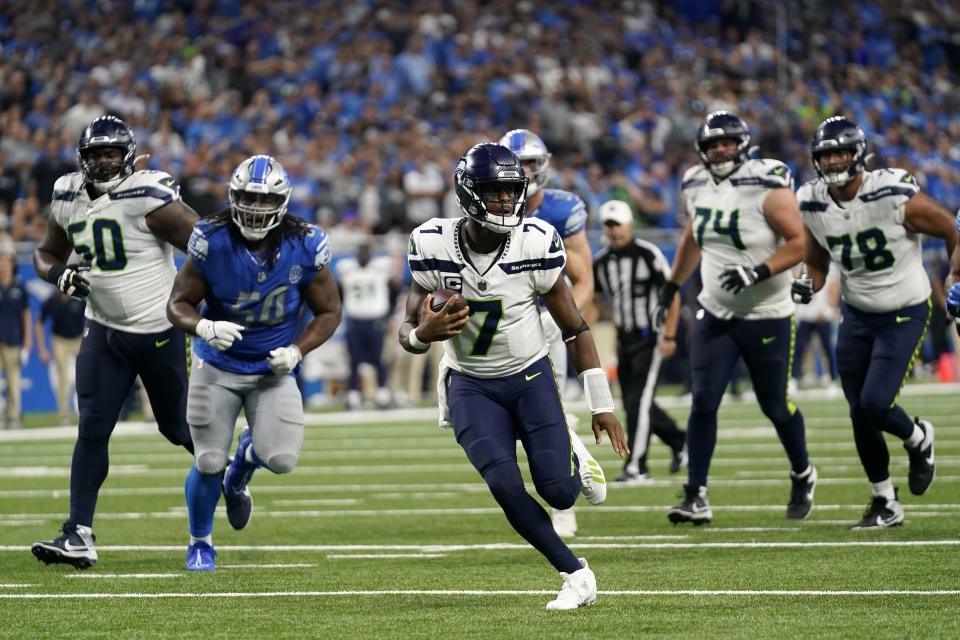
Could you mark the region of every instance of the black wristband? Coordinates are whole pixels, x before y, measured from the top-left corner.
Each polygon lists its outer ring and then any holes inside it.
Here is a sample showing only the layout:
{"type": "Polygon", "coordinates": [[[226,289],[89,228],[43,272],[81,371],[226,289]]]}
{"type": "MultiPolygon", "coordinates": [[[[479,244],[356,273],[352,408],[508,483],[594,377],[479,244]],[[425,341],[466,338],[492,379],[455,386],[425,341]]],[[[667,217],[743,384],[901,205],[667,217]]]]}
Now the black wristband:
{"type": "Polygon", "coordinates": [[[763,281],[771,276],[770,268],[763,263],[762,263],[754,267],[754,271],[756,272],[757,276],[757,282],[763,281]]]}
{"type": "Polygon", "coordinates": [[[674,297],[679,288],[677,284],[671,281],[667,280],[661,287],[661,300],[668,300],[672,303],[674,297]]]}
{"type": "Polygon", "coordinates": [[[48,269],[47,278],[48,282],[50,282],[56,285],[58,282],[61,275],[65,272],[67,268],[65,264],[61,263],[56,263],[48,269]]]}

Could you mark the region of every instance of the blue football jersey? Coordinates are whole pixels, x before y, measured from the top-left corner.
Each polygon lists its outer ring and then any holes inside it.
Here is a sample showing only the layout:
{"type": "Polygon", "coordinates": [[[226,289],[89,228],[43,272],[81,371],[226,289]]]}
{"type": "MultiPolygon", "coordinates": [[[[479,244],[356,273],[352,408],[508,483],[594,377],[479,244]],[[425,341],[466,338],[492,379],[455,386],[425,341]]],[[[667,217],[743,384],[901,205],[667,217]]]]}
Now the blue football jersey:
{"type": "Polygon", "coordinates": [[[202,316],[214,321],[228,321],[243,325],[242,340],[236,341],[225,352],[218,351],[201,338],[193,341],[196,356],[223,370],[245,374],[270,373],[266,359],[270,350],[291,344],[296,336],[296,324],[302,302],[301,288],[311,282],[317,273],[326,267],[331,257],[327,234],[315,226],[307,235],[287,237],[281,245],[276,263],[270,267],[265,258],[254,254],[241,242],[233,243],[228,229],[221,223],[200,220],[196,225],[187,248],[201,276],[211,286],[202,316]]]}
{"type": "Polygon", "coordinates": [[[587,210],[584,202],[578,195],[558,189],[543,189],[544,197],[539,207],[528,215],[538,218],[548,223],[558,231],[562,238],[566,238],[585,229],[587,217],[587,210]]]}

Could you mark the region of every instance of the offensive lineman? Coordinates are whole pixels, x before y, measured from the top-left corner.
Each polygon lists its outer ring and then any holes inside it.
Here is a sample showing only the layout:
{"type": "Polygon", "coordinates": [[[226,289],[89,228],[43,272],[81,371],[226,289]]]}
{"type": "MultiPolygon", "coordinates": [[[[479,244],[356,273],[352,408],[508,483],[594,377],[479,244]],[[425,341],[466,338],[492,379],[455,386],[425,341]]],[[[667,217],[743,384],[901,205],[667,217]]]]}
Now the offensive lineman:
{"type": "Polygon", "coordinates": [[[455,219],[432,219],[411,233],[408,260],[414,279],[399,334],[400,343],[407,351],[424,354],[429,342],[443,341],[440,383],[441,413],[447,411],[458,442],[482,476],[513,527],[559,571],[565,582],[557,598],[546,605],[548,609],[574,609],[596,601],[596,579],[584,560],[577,558],[556,533],[546,512],[525,490],[517,460],[516,439],[521,442],[527,454],[531,476],[539,495],[554,508],[570,508],[580,492],[594,505],[603,501],[606,493],[601,470],[578,437],[569,433],[547,351],[537,305],[541,295],[559,327],[584,386],[597,443],[605,429],[617,454],[628,453],[622,429],[613,414],[613,400],[589,330],[578,311],[561,272],[567,259],[558,232],[540,219],[524,217],[527,178],[518,158],[502,144],[484,143],[470,148],[458,163],[454,178],[457,199],[466,217],[455,219]],[[452,299],[438,312],[430,311],[431,290],[450,288],[465,296],[469,307],[452,312],[452,299]]]}
{"type": "Polygon", "coordinates": [[[773,423],[790,462],[792,487],[786,518],[803,519],[811,512],[817,472],[808,460],[803,416],[787,395],[795,331],[789,269],[803,257],[803,229],[789,168],[773,159],[748,159],[751,135],[745,122],[734,114],[719,110],[708,115],[697,133],[696,148],[702,163],[686,171],[681,186],[690,219],[678,247],[670,277],[661,289],[660,324],[678,289],[700,264],[702,288],[690,338],[692,401],[686,438],[689,456],[688,476],[684,500],[667,511],[671,522],[709,523],[713,517],[707,494],[708,470],[717,439],[717,412],[738,357],[742,357],[750,373],[760,409],[773,423]]]}
{"type": "Polygon", "coordinates": [[[921,192],[914,177],[902,169],[865,170],[867,142],[863,130],[846,117],[835,116],[820,124],[811,143],[811,157],[819,178],[802,186],[797,194],[806,234],[805,263],[808,274],[793,283],[795,301],[805,303],[824,285],[832,258],[841,268],[841,316],[836,349],[838,371],[849,408],[857,450],[873,493],[861,520],[849,527],[856,530],[884,528],[903,524],[904,513],[889,474],[889,454],[883,431],[902,439],[909,458],[908,486],[913,495],[924,494],[934,479],[934,428],[927,420],[911,419],[897,403],[901,386],[911,371],[928,326],[931,312],[931,288],[922,257],[920,233],[945,239],[948,255],[958,246],[952,213],[921,192]]]}
{"type": "Polygon", "coordinates": [[[46,563],[67,563],[84,570],[97,562],[92,526],[99,490],[108,473],[108,443],[122,407],[137,374],[147,391],[160,432],[173,443],[194,452],[185,417],[187,383],[184,333],[172,327],[165,314],[166,301],[176,273],[172,248],[184,250],[198,215],[180,199],[178,182],[164,171],[134,170],[136,144],[132,130],[122,121],[109,115],[94,120],[82,131],[77,146],[80,171],[62,176],[55,182],[47,230],[33,254],[37,275],[55,284],[60,291],[88,301],[85,313],[87,321],[76,363],[79,426],[71,467],[70,514],[57,539],[33,543],[31,553],[46,563]],[[90,266],[87,274],[65,262],[73,249],[90,266]]]}
{"type": "MultiPolygon", "coordinates": [[[[567,256],[564,272],[569,281],[571,292],[578,311],[582,313],[592,299],[594,286],[592,257],[585,230],[587,215],[586,205],[578,195],[558,189],[545,188],[550,176],[550,163],[551,155],[542,139],[531,131],[524,129],[514,129],[503,135],[498,144],[509,148],[519,158],[529,179],[526,195],[525,216],[539,218],[554,227],[562,239],[567,256]]],[[[541,320],[561,398],[565,394],[567,366],[567,350],[561,336],[561,331],[546,308],[541,309],[541,320]]],[[[553,526],[562,537],[574,537],[577,531],[577,522],[573,508],[566,510],[552,508],[553,526]]],[[[578,418],[572,414],[566,414],[572,430],[578,418]]]]}
{"type": "Polygon", "coordinates": [[[178,328],[203,338],[194,342],[195,362],[190,379],[187,416],[196,449],[195,462],[186,480],[185,489],[190,525],[190,542],[186,554],[187,571],[214,571],[216,554],[212,543],[213,517],[221,492],[221,474],[226,466],[236,421],[242,408],[250,427],[240,433],[237,450],[222,482],[228,520],[235,530],[247,526],[253,505],[247,485],[256,469],[263,466],[274,473],[290,473],[297,463],[304,436],[302,397],[293,376],[304,355],[327,340],[340,322],[341,307],[337,287],[328,267],[331,256],[326,232],[285,211],[293,189],[285,170],[275,158],[258,154],[240,163],[229,182],[230,209],[200,220],[190,238],[188,256],[176,278],[167,307],[167,316],[178,328]],[[300,335],[295,334],[298,315],[304,302],[315,315],[300,335]],[[203,318],[196,310],[204,300],[203,318]]]}

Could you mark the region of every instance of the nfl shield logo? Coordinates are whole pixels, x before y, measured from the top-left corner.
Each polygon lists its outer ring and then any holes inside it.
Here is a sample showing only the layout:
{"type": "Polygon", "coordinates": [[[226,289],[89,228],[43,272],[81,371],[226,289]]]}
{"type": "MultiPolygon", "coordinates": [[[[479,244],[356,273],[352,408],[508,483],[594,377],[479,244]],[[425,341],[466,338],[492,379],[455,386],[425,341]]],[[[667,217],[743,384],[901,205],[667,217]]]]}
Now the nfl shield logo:
{"type": "Polygon", "coordinates": [[[294,265],[290,270],[288,276],[289,282],[295,285],[299,283],[302,277],[302,269],[300,265],[294,265]]]}
{"type": "Polygon", "coordinates": [[[482,281],[478,282],[478,287],[480,291],[485,291],[487,287],[487,286],[486,282],[482,281]]]}

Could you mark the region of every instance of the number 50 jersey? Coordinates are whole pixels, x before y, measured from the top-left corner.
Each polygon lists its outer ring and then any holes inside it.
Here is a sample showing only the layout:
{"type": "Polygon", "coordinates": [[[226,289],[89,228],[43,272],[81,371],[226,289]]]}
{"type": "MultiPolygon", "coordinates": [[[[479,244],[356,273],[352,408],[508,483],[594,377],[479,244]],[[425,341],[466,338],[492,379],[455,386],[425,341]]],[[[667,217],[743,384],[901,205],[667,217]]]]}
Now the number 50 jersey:
{"type": "Polygon", "coordinates": [[[188,251],[200,275],[210,286],[202,316],[213,321],[230,321],[244,326],[242,338],[225,351],[218,351],[205,341],[198,339],[192,342],[198,358],[208,361],[219,369],[242,374],[264,374],[272,372],[266,360],[270,350],[291,344],[296,336],[297,320],[303,299],[301,292],[329,262],[331,258],[327,234],[312,224],[305,235],[285,234],[272,267],[264,257],[251,252],[241,240],[233,240],[228,226],[234,223],[201,218],[195,226],[188,244],[188,251]]]}
{"type": "Polygon", "coordinates": [[[449,367],[478,378],[496,378],[517,373],[548,352],[539,316],[539,295],[550,290],[561,274],[566,261],[566,255],[560,236],[550,224],[535,218],[525,218],[520,226],[511,230],[489,267],[478,269],[473,261],[464,236],[468,218],[432,219],[411,232],[408,259],[413,279],[430,292],[444,287],[459,292],[468,300],[470,319],[460,334],[443,342],[444,360],[449,367]]]}
{"type": "Polygon", "coordinates": [[[91,288],[85,313],[86,317],[111,328],[141,334],[165,331],[171,326],[166,317],[165,307],[176,274],[172,246],[152,233],[146,225],[145,216],[163,206],[179,199],[179,186],[174,178],[164,172],[143,170],[134,173],[113,190],[91,200],[80,172],[63,175],[55,182],[51,206],[51,216],[64,230],[75,251],[90,265],[89,277],[91,288]]]}

